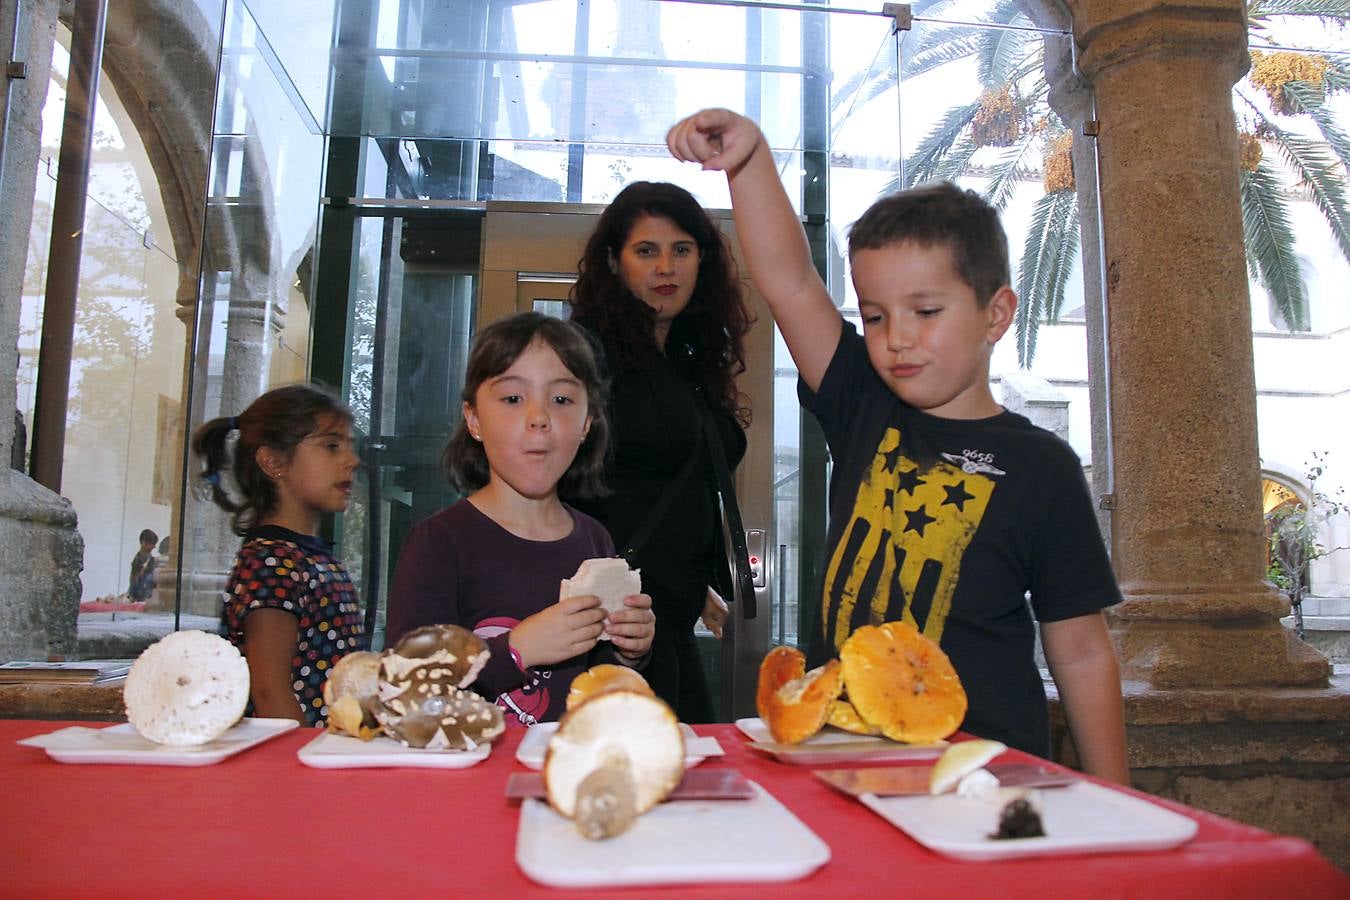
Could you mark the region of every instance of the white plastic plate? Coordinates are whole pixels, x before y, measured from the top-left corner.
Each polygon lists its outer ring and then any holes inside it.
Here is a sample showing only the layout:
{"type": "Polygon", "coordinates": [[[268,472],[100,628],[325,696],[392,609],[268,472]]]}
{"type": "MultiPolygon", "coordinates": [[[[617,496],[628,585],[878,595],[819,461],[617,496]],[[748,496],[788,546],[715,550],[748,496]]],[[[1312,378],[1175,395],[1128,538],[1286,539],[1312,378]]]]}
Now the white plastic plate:
{"type": "MultiPolygon", "coordinates": [[[[557,721],[530,726],[517,748],[516,757],[519,762],[529,768],[539,770],[543,768],[548,742],[559,726],[557,721]]],[[[685,768],[693,768],[710,756],[720,756],[725,753],[717,739],[710,737],[699,737],[688,724],[681,723],[680,727],[684,736],[686,749],[685,768]]]]}
{"type": "Polygon", "coordinates": [[[776,743],[766,723],[757,717],[736,719],[736,727],[753,742],[752,748],[768,753],[781,762],[799,765],[815,765],[864,761],[921,760],[939,758],[948,746],[948,741],[938,741],[928,744],[905,744],[882,737],[853,734],[827,725],[818,733],[797,744],[788,745],[776,743]]]}
{"type": "Polygon", "coordinates": [[[966,860],[994,860],[1041,855],[1158,850],[1177,846],[1193,838],[1198,826],[1194,820],[1140,798],[1083,780],[1067,787],[1029,793],[1031,802],[1040,811],[1045,837],[994,840],[988,836],[996,831],[1003,803],[1028,792],[1018,789],[1000,789],[998,799],[987,800],[948,794],[936,796],[887,797],[864,794],[859,800],[922,845],[942,854],[966,860]]]}
{"type": "Polygon", "coordinates": [[[73,726],[21,740],[16,743],[44,749],[51,758],[62,763],[191,766],[211,765],[298,727],[299,722],[289,719],[263,718],[245,718],[214,740],[198,746],[176,747],[154,743],[143,737],[129,723],[100,728],[73,726]]]}
{"type": "Polygon", "coordinates": [[[375,768],[392,767],[463,768],[475,765],[489,757],[492,744],[483,744],[472,750],[431,750],[405,747],[396,740],[382,736],[366,741],[353,737],[325,732],[309,742],[297,752],[298,759],[305,765],[317,768],[375,768]]]}
{"type": "Polygon", "coordinates": [[[557,887],[593,887],[692,884],[715,882],[780,882],[806,877],[830,859],[830,848],[782,804],[754,782],[757,798],[743,801],[675,801],[661,804],[640,817],[630,830],[609,840],[595,841],[584,838],[572,822],[556,814],[543,800],[523,800],[517,836],[516,861],[523,872],[534,881],[557,887]]]}

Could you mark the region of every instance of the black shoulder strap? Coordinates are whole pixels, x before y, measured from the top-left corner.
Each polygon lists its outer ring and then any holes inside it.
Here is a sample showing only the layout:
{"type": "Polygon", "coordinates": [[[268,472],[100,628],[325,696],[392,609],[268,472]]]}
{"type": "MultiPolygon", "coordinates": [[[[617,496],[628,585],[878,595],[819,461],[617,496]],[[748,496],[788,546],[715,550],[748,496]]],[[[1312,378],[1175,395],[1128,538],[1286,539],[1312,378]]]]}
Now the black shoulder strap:
{"type": "Polygon", "coordinates": [[[703,446],[703,436],[699,435],[696,445],[683,466],[669,484],[661,496],[626,542],[620,554],[631,566],[635,564],[636,557],[648,541],[691,474],[697,463],[703,446]]]}
{"type": "Polygon", "coordinates": [[[739,510],[734,487],[720,435],[712,413],[702,391],[699,391],[700,406],[705,434],[717,482],[725,525],[726,537],[729,541],[728,558],[735,596],[731,599],[742,603],[742,618],[755,619],[757,611],[745,532],[739,510]]]}

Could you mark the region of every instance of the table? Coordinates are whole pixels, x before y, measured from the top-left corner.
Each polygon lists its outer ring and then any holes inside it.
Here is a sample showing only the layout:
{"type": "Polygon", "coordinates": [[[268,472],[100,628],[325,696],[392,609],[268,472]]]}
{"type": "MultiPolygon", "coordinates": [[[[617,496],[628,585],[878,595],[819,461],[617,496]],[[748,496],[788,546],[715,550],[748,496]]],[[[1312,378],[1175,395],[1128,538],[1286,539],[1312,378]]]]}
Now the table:
{"type": "MultiPolygon", "coordinates": [[[[327,896],[556,896],[561,892],[530,882],[513,863],[518,809],[503,798],[506,777],[524,769],[513,756],[524,729],[510,729],[487,761],[468,769],[311,769],[298,762],[295,752],[317,734],[300,728],[216,765],[197,768],[61,764],[14,741],[76,723],[0,720],[0,761],[5,797],[0,836],[5,862],[0,871],[0,896],[327,896]]],[[[1350,881],[1304,840],[1273,834],[1170,802],[1155,800],[1198,821],[1197,837],[1178,849],[1149,853],[1084,855],[976,863],[953,860],[928,851],[851,798],[832,791],[802,767],[784,765],[749,750],[733,725],[697,727],[697,732],[717,737],[727,754],[703,764],[732,766],[768,789],[831,847],[832,860],[806,880],[768,885],[698,885],[657,890],[623,889],[622,896],[762,896],[811,897],[914,895],[1083,896],[1261,896],[1350,897],[1350,881]]],[[[736,835],[725,836],[733,851],[736,835]]]]}

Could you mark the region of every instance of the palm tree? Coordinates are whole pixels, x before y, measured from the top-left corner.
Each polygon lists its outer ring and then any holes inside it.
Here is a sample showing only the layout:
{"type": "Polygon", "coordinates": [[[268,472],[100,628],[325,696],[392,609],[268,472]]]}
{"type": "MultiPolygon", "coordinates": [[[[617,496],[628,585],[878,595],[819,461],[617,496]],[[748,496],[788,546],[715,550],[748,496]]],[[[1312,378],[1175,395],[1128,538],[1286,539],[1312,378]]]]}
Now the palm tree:
{"type": "MultiPolygon", "coordinates": [[[[1016,341],[1020,364],[1028,368],[1034,359],[1039,323],[1059,320],[1067,281],[1077,255],[1079,230],[1069,128],[1050,107],[1044,71],[1044,38],[1014,0],[998,0],[979,25],[927,26],[903,58],[904,78],[911,78],[955,60],[974,57],[983,92],[979,100],[950,108],[903,162],[902,173],[887,186],[888,191],[935,179],[952,179],[977,172],[987,179],[984,195],[1002,212],[1018,185],[1041,173],[1046,191],[1034,207],[1019,266],[1016,341]]],[[[1350,141],[1325,104],[1326,95],[1350,88],[1350,56],[1255,50],[1251,72],[1234,89],[1234,103],[1242,134],[1241,206],[1250,275],[1270,294],[1276,315],[1291,331],[1308,328],[1306,288],[1294,248],[1288,181],[1315,203],[1344,256],[1350,261],[1350,206],[1347,202],[1346,174],[1350,161],[1350,141]],[[1317,137],[1308,137],[1299,123],[1310,123],[1317,137]]],[[[1272,45],[1273,31],[1282,20],[1310,19],[1338,29],[1350,20],[1350,0],[1248,0],[1249,33],[1253,43],[1272,45]]],[[[895,83],[895,68],[858,85],[850,107],[885,90],[895,83]]],[[[936,19],[943,4],[934,4],[924,13],[936,19]]],[[[848,85],[835,96],[849,96],[854,86],[848,85]]]]}

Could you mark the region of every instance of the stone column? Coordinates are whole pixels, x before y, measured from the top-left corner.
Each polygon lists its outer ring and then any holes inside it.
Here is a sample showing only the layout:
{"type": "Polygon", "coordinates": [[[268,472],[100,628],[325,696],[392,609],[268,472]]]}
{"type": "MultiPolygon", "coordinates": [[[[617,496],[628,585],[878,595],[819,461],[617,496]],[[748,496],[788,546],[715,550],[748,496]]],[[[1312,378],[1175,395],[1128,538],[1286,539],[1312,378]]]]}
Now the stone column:
{"type": "Polygon", "coordinates": [[[1113,517],[1113,558],[1125,601],[1114,609],[1124,676],[1165,689],[1216,687],[1325,686],[1329,671],[1327,660],[1280,625],[1289,604],[1264,578],[1252,339],[1239,200],[1239,172],[1231,87],[1248,67],[1245,16],[1242,0],[1194,0],[1178,5],[1151,0],[1106,0],[1073,4],[1080,67],[1095,89],[1100,126],[1099,151],[1110,345],[1108,349],[1116,507],[1113,517]]]}
{"type": "Polygon", "coordinates": [[[15,366],[19,321],[40,144],[41,114],[47,94],[59,5],[56,0],[0,0],[0,62],[10,63],[10,35],[16,39],[12,61],[26,64],[25,78],[8,78],[0,71],[0,196],[6,210],[6,226],[0,230],[0,598],[0,661],[66,656],[75,650],[83,545],[72,504],[9,466],[16,404],[15,366]]]}

